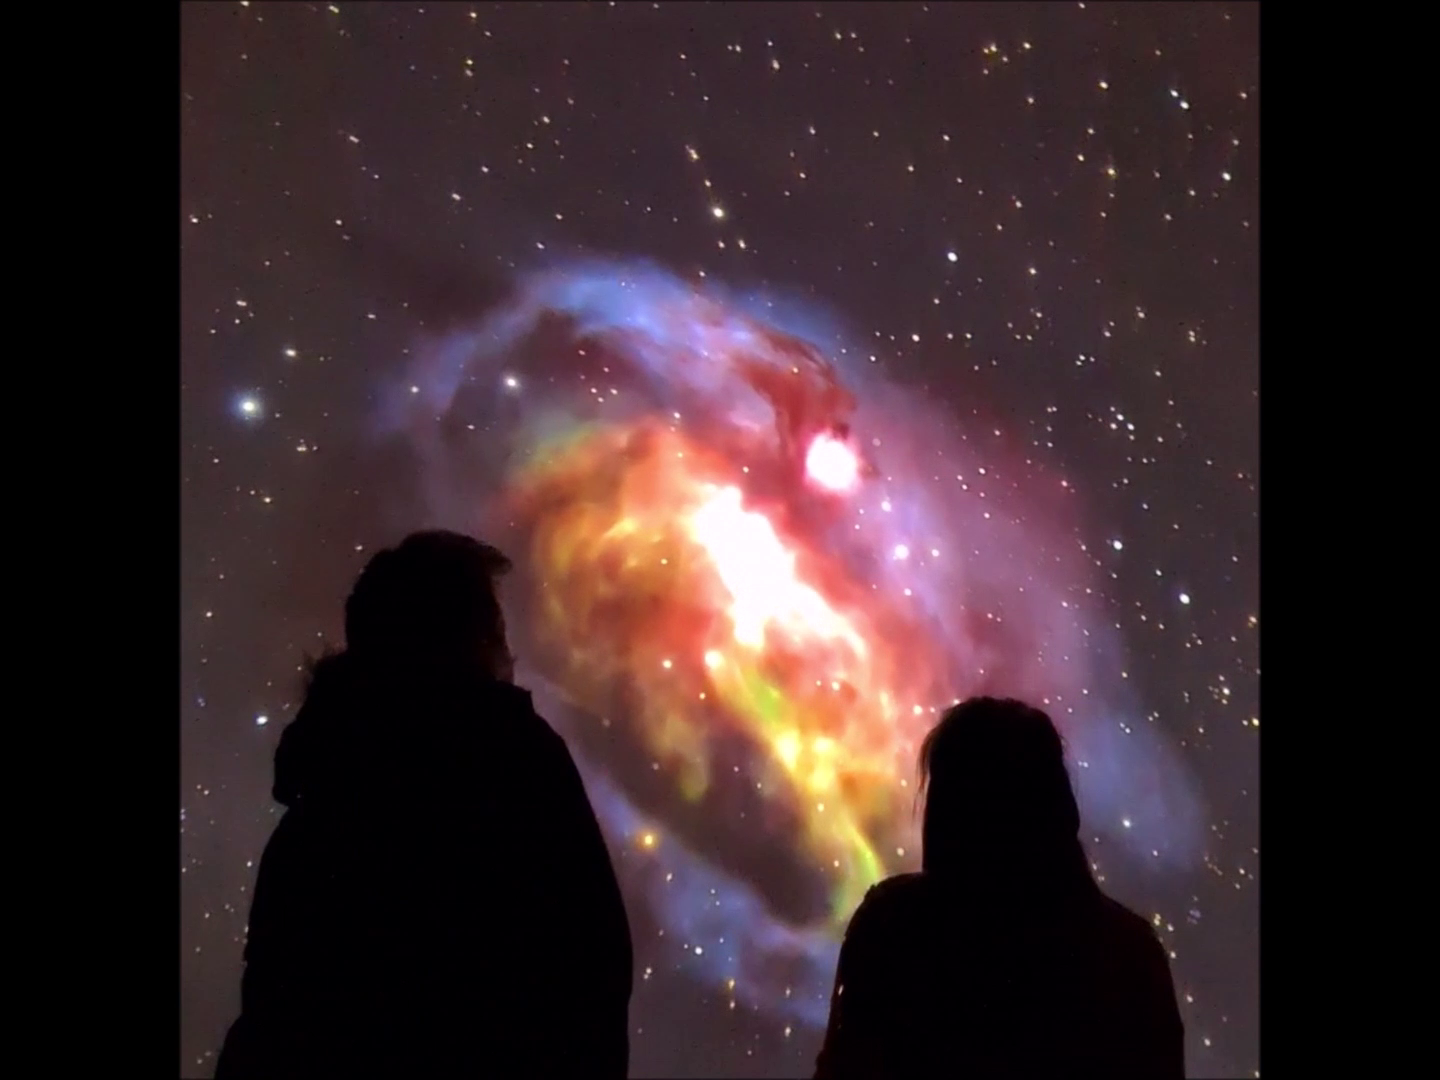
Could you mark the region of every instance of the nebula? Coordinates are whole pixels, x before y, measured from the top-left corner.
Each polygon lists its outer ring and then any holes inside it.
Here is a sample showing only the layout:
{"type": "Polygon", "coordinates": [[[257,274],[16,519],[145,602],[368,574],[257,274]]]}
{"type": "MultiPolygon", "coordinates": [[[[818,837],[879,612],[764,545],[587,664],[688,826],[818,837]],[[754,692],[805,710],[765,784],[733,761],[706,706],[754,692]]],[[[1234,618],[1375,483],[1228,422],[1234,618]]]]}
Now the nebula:
{"type": "Polygon", "coordinates": [[[1161,735],[1128,698],[1123,651],[1095,588],[1069,481],[1009,448],[999,433],[894,380],[831,323],[798,305],[687,281],[643,263],[570,263],[520,278],[508,300],[473,327],[424,343],[383,421],[414,441],[434,512],[453,525],[482,532],[515,554],[514,629],[527,683],[576,751],[632,900],[642,901],[700,978],[788,1023],[822,1023],[840,934],[867,889],[885,875],[917,867],[916,751],[948,705],[978,692],[1020,697],[1046,706],[1066,736],[1088,831],[1142,863],[1181,867],[1195,855],[1198,809],[1191,782],[1161,735]]]}

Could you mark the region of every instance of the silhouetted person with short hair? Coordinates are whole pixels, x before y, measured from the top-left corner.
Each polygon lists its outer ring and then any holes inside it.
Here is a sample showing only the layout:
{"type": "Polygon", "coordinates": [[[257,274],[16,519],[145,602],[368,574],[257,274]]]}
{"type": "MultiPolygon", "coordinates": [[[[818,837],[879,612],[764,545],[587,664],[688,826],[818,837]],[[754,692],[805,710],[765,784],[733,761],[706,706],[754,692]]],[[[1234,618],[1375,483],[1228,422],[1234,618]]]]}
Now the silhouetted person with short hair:
{"type": "Polygon", "coordinates": [[[816,1069],[820,1080],[924,1076],[1177,1080],[1184,1075],[1183,1032],[1165,951],[1146,922],[1100,892],[1078,836],[1080,820],[1060,737],[1048,715],[1017,701],[975,698],[953,707],[927,738],[920,753],[924,809],[922,873],[895,876],[873,887],[853,916],[840,955],[827,1035],[816,1069]]]}
{"type": "Polygon", "coordinates": [[[510,565],[501,553],[466,536],[435,532],[415,534],[369,561],[345,606],[346,650],[315,665],[304,704],[283,735],[276,756],[274,798],[287,808],[261,859],[250,917],[240,1016],[227,1037],[216,1074],[222,1080],[383,1076],[390,1078],[580,1075],[624,1078],[628,1065],[628,1004],[632,986],[632,947],[627,918],[605,842],[567,745],[534,710],[529,692],[516,688],[495,581],[510,565]]]}

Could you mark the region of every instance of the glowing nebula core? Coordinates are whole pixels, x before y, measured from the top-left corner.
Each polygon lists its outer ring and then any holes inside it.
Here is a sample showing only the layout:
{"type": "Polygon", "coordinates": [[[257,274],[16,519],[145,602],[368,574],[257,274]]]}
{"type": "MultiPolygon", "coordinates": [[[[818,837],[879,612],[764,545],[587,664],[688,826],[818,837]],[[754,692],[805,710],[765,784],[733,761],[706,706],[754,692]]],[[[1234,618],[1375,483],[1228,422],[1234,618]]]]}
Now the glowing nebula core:
{"type": "Polygon", "coordinates": [[[1065,731],[1089,829],[1139,860],[1167,866],[1192,856],[1197,808],[1188,781],[1154,727],[1139,720],[1124,694],[1123,663],[1071,510],[1073,491],[1058,475],[1022,463],[988,432],[965,432],[946,410],[888,380],[816,319],[786,315],[776,301],[731,296],[643,266],[584,263],[525,278],[510,301],[476,328],[427,345],[404,412],[396,413],[423,453],[431,496],[442,517],[504,543],[520,563],[517,642],[542,706],[572,742],[619,860],[628,895],[646,905],[701,977],[789,1022],[822,1021],[840,932],[867,888],[885,875],[918,865],[914,754],[943,708],[972,693],[998,693],[1043,702],[1065,731]]]}

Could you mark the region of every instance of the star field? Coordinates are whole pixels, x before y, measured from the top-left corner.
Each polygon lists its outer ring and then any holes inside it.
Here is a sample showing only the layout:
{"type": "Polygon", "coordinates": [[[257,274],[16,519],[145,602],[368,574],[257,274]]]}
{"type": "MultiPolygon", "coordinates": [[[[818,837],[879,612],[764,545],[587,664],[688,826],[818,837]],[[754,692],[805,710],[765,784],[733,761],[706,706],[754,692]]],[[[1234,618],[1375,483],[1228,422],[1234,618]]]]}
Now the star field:
{"type": "MultiPolygon", "coordinates": [[[[279,812],[269,796],[272,751],[299,700],[301,660],[340,638],[341,598],[366,557],[424,520],[408,454],[371,437],[382,386],[407,370],[421,336],[475,321],[516,274],[547,259],[589,254],[650,258],[684,275],[795,290],[843,316],[879,363],[947,406],[977,437],[989,430],[1056,475],[1098,595],[1126,649],[1125,673],[1150,723],[1179,749],[1205,800],[1205,852],[1191,873],[1151,873],[1090,844],[1106,889],[1151,920],[1171,952],[1192,1075],[1258,1076],[1258,7],[1240,4],[215,4],[182,8],[182,662],[181,703],[182,1075],[206,1075],[238,1005],[240,958],[255,864],[279,812]]],[[[723,942],[672,940],[632,905],[637,974],[632,1009],[632,1075],[808,1076],[818,1033],[767,1016],[696,976],[696,959],[723,942]]],[[[649,831],[611,847],[616,860],[667,860],[666,836],[649,831]]],[[[503,391],[521,409],[535,392],[522,369],[503,372],[503,391]]]]}

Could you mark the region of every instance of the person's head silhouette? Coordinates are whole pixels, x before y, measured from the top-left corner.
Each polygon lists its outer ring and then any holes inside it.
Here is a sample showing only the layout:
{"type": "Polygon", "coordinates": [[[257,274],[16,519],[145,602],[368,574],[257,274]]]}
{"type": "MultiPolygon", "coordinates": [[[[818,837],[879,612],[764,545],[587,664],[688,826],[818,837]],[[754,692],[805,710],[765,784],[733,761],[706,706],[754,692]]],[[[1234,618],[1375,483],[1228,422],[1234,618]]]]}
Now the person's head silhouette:
{"type": "Polygon", "coordinates": [[[926,798],[922,828],[924,870],[948,877],[979,877],[978,884],[1003,888],[1009,879],[1017,884],[1090,878],[1088,863],[1078,837],[1080,822],[1078,806],[1066,767],[1062,739],[1047,713],[1016,700],[976,697],[952,707],[925,739],[920,755],[921,789],[926,798]]]}
{"type": "Polygon", "coordinates": [[[345,604],[346,651],[352,658],[377,667],[477,669],[492,677],[507,681],[513,677],[513,665],[497,591],[497,579],[510,568],[510,560],[498,550],[467,536],[444,530],[412,533],[396,547],[379,552],[365,566],[345,604]]]}

